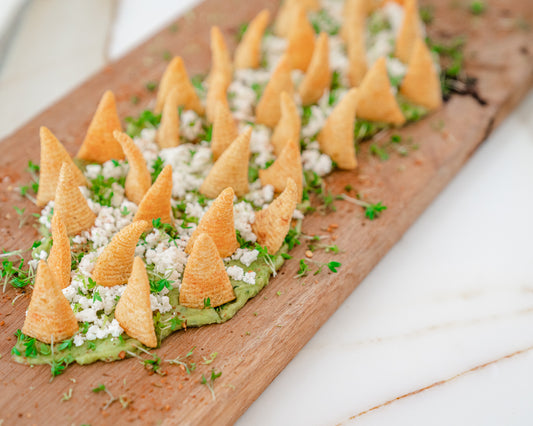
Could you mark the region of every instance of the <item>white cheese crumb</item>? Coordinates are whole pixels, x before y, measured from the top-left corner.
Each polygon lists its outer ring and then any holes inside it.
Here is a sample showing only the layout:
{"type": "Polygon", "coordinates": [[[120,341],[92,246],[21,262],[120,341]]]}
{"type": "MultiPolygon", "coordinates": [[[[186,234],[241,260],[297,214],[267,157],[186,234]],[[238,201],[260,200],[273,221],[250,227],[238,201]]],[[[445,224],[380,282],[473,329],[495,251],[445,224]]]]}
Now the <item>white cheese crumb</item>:
{"type": "Polygon", "coordinates": [[[242,281],[244,276],[244,270],[240,267],[236,265],[232,265],[226,269],[227,273],[230,278],[238,281],[242,281]]]}

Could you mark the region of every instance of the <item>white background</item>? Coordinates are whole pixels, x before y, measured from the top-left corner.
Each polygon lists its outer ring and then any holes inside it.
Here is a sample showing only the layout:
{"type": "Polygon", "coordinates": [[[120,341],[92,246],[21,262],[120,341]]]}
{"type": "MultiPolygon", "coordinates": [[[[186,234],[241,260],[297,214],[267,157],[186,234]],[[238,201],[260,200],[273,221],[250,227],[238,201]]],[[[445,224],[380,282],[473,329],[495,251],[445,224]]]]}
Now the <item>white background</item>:
{"type": "MultiPolygon", "coordinates": [[[[238,425],[331,425],[338,424],[383,425],[524,425],[532,423],[533,405],[533,324],[533,196],[533,91],[523,104],[497,129],[452,182],[349,298],[251,407],[239,421],[238,425]],[[350,420],[351,416],[440,381],[445,382],[419,393],[406,397],[350,420]],[[496,360],[488,366],[468,372],[472,368],[496,360]],[[498,359],[525,350],[510,358],[498,359]]],[[[192,5],[196,0],[123,1],[35,0],[29,2],[15,27],[10,24],[23,0],[3,0],[0,10],[0,43],[0,64],[0,137],[8,134],[77,85],[112,59],[120,56],[192,5]]]]}

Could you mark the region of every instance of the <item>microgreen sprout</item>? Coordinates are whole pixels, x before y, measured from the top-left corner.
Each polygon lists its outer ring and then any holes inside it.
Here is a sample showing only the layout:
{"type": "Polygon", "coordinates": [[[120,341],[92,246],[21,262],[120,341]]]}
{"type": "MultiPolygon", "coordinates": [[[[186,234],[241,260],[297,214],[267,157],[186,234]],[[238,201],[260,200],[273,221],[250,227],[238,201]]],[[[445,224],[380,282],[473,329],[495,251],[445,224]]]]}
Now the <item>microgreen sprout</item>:
{"type": "Polygon", "coordinates": [[[192,363],[187,361],[187,359],[191,357],[196,347],[195,345],[186,355],[176,357],[175,359],[167,360],[165,361],[171,364],[178,365],[182,366],[185,370],[187,374],[191,374],[196,368],[196,363],[192,363]]]}
{"type": "Polygon", "coordinates": [[[363,200],[351,197],[344,194],[342,196],[343,201],[344,200],[360,206],[365,209],[365,217],[369,219],[369,220],[373,220],[379,217],[383,211],[387,209],[387,206],[383,205],[381,201],[377,203],[373,204],[363,200]]]}
{"type": "Polygon", "coordinates": [[[204,374],[202,374],[202,377],[200,383],[207,386],[211,393],[213,401],[217,399],[215,394],[214,387],[215,380],[221,376],[222,372],[216,373],[214,369],[211,369],[211,374],[209,379],[206,378],[204,374]]]}

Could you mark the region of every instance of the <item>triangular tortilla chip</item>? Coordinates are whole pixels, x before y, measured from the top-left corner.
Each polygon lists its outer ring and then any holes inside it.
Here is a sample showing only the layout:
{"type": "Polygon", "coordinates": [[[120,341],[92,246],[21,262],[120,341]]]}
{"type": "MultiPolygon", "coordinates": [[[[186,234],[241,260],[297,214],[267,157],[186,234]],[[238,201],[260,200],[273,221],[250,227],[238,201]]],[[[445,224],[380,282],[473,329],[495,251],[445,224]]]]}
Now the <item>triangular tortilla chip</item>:
{"type": "Polygon", "coordinates": [[[218,102],[215,111],[215,116],[213,124],[212,133],[211,148],[215,162],[226,149],[235,139],[238,135],[238,130],[234,119],[230,109],[229,109],[228,105],[223,102],[218,102]]]}
{"type": "Polygon", "coordinates": [[[262,246],[266,246],[269,254],[274,254],[280,249],[289,230],[293,214],[297,204],[298,198],[298,189],[294,181],[289,178],[285,189],[266,209],[256,212],[255,216],[255,220],[251,227],[257,238],[257,242],[262,246]]]}
{"type": "Polygon", "coordinates": [[[210,44],[212,61],[210,75],[206,78],[209,83],[213,75],[218,74],[224,78],[228,85],[230,84],[232,80],[233,68],[229,51],[221,31],[218,26],[213,26],[211,29],[211,39],[210,44]]]}
{"type": "Polygon", "coordinates": [[[112,159],[120,160],[124,159],[124,154],[120,146],[114,138],[113,133],[115,130],[122,131],[120,120],[117,113],[114,93],[108,90],[103,95],[87,131],[87,133],[82,145],[76,156],[77,158],[92,162],[103,163],[112,159]]]}
{"type": "Polygon", "coordinates": [[[173,88],[166,98],[163,109],[160,126],[157,131],[156,140],[161,149],[169,148],[178,146],[180,143],[180,119],[178,110],[179,102],[179,94],[177,88],[173,88]]]}
{"type": "Polygon", "coordinates": [[[150,298],[150,286],[148,277],[144,263],[140,257],[135,257],[131,273],[127,282],[127,285],[115,308],[115,317],[128,336],[138,340],[147,347],[153,348],[157,346],[157,341],[153,319],[150,298]]]}
{"type": "Polygon", "coordinates": [[[409,61],[417,39],[422,37],[420,20],[418,12],[417,0],[406,0],[403,8],[404,12],[403,20],[398,35],[397,33],[395,48],[395,56],[406,65],[409,61]]]}
{"type": "Polygon", "coordinates": [[[204,109],[196,92],[194,87],[189,79],[185,66],[181,57],[174,57],[167,67],[161,79],[157,95],[156,106],[154,110],[157,113],[161,113],[163,109],[166,98],[170,93],[172,89],[176,88],[179,94],[178,101],[178,105],[190,110],[194,110],[198,115],[204,115],[204,109]]]}
{"type": "Polygon", "coordinates": [[[204,215],[189,240],[185,250],[187,254],[192,251],[196,238],[202,233],[207,233],[213,240],[218,250],[221,257],[224,258],[232,255],[239,246],[236,237],[234,222],[233,200],[235,195],[234,190],[230,187],[221,192],[204,215]]]}
{"type": "Polygon", "coordinates": [[[206,117],[211,124],[214,121],[216,109],[216,105],[219,103],[223,103],[229,108],[227,97],[227,92],[228,84],[224,76],[220,73],[213,74],[209,84],[207,93],[206,98],[206,117]]]}
{"type": "Polygon", "coordinates": [[[138,220],[125,227],[116,234],[98,257],[92,273],[92,279],[99,285],[109,287],[127,283],[131,272],[134,259],[135,251],[139,238],[152,224],[144,220],[138,220]]]}
{"type": "Polygon", "coordinates": [[[321,150],[325,153],[330,156],[340,169],[351,170],[357,168],[357,163],[354,142],[354,129],[358,95],[357,94],[358,89],[352,88],[341,100],[335,107],[317,137],[321,150]]]}
{"type": "Polygon", "coordinates": [[[179,297],[179,304],[191,308],[202,309],[208,305],[213,308],[221,305],[235,299],[234,291],[216,246],[211,237],[206,233],[201,233],[196,239],[191,253],[188,259],[184,272],[179,297]]]}
{"type": "Polygon", "coordinates": [[[167,164],[163,169],[153,184],[143,198],[135,215],[133,220],[145,220],[150,222],[154,219],[160,218],[162,223],[167,223],[172,224],[173,222],[171,206],[171,200],[173,183],[172,176],[172,168],[170,164],[167,164]]]}
{"type": "Polygon", "coordinates": [[[250,22],[243,36],[241,41],[237,47],[235,53],[234,64],[236,69],[258,68],[260,66],[261,56],[261,44],[264,33],[270,18],[270,13],[268,10],[264,9],[250,22]]]}
{"type": "Polygon", "coordinates": [[[401,125],[405,122],[405,118],[402,113],[393,93],[387,71],[385,58],[381,57],[375,63],[365,76],[358,90],[358,100],[356,116],[367,120],[401,125]]]}
{"type": "Polygon", "coordinates": [[[213,166],[206,177],[200,188],[200,192],[210,198],[216,198],[222,191],[228,187],[232,187],[237,196],[242,196],[249,192],[248,177],[248,168],[250,152],[250,141],[252,130],[249,126],[243,133],[238,136],[222,154],[213,166]]]}
{"type": "Polygon", "coordinates": [[[323,32],[318,37],[315,46],[312,58],[304,78],[299,87],[299,91],[303,105],[310,105],[316,103],[322,96],[325,90],[329,88],[331,83],[331,73],[329,63],[329,41],[327,33],[323,32]]]}
{"type": "Polygon", "coordinates": [[[318,0],[285,0],[282,4],[278,12],[274,25],[274,33],[280,37],[287,37],[290,31],[290,29],[294,21],[294,12],[297,12],[298,6],[302,6],[307,11],[318,11],[320,8],[320,4],[318,0]]]}
{"type": "Polygon", "coordinates": [[[56,283],[60,286],[61,289],[68,287],[70,283],[71,273],[71,262],[70,241],[68,236],[66,227],[61,218],[60,212],[55,211],[52,218],[51,227],[52,240],[53,244],[48,259],[48,265],[56,283]]]}
{"type": "Polygon", "coordinates": [[[49,201],[54,200],[61,167],[64,161],[71,165],[76,180],[79,186],[90,186],[80,169],[76,167],[70,156],[63,146],[47,127],[40,127],[40,144],[41,148],[40,161],[40,166],[39,185],[36,204],[39,206],[45,206],[49,201]]]}
{"type": "Polygon", "coordinates": [[[129,165],[129,169],[127,175],[125,183],[125,193],[127,198],[136,204],[139,204],[150,187],[151,183],[151,176],[146,164],[146,162],[140,149],[126,133],[115,131],[114,136],[121,146],[126,156],[129,165]]]}
{"type": "Polygon", "coordinates": [[[304,72],[306,71],[310,63],[312,57],[315,44],[315,32],[308,19],[306,10],[302,6],[297,6],[297,9],[294,13],[294,21],[288,35],[288,45],[286,50],[286,54],[289,60],[290,65],[292,69],[298,69],[304,72]]]}
{"type": "Polygon", "coordinates": [[[69,236],[75,235],[92,227],[95,221],[96,216],[89,206],[85,198],[79,188],[79,183],[73,168],[76,167],[64,162],[60,170],[59,180],[56,193],[54,205],[54,211],[60,213],[62,219],[66,227],[69,236]]]}
{"type": "Polygon", "coordinates": [[[361,83],[368,69],[366,56],[365,37],[365,32],[364,27],[353,27],[348,30],[347,50],[349,62],[348,73],[347,71],[349,82],[352,87],[358,87],[361,83]]]}
{"type": "Polygon", "coordinates": [[[280,99],[281,93],[285,92],[291,97],[294,91],[291,75],[291,68],[286,55],[284,54],[278,63],[270,78],[268,83],[265,88],[256,108],[256,123],[265,125],[273,129],[280,119],[281,113],[280,99]]]}
{"type": "Polygon", "coordinates": [[[285,145],[280,154],[271,166],[266,169],[259,170],[259,177],[262,185],[273,185],[275,192],[281,193],[285,188],[289,177],[296,183],[298,190],[298,200],[301,200],[303,185],[303,175],[299,143],[291,138],[285,145]]]}
{"type": "Polygon", "coordinates": [[[422,106],[431,110],[439,108],[442,104],[442,96],[440,79],[430,52],[424,40],[420,39],[416,42],[406,74],[400,86],[400,93],[414,103],[422,106]]]}
{"type": "Polygon", "coordinates": [[[78,323],[69,302],[63,294],[59,285],[55,282],[52,274],[48,266],[45,261],[40,260],[37,271],[37,274],[30,302],[22,330],[25,335],[35,338],[44,343],[60,342],[73,336],[78,330],[78,323]]]}
{"type": "Polygon", "coordinates": [[[271,143],[274,149],[274,154],[278,157],[288,140],[300,141],[300,137],[301,121],[297,106],[291,96],[284,92],[280,96],[281,106],[281,116],[273,132],[271,139],[271,143]]]}
{"type": "Polygon", "coordinates": [[[348,41],[351,29],[355,28],[364,31],[366,27],[366,18],[370,10],[369,0],[347,0],[344,2],[343,17],[340,33],[343,40],[348,41]]]}

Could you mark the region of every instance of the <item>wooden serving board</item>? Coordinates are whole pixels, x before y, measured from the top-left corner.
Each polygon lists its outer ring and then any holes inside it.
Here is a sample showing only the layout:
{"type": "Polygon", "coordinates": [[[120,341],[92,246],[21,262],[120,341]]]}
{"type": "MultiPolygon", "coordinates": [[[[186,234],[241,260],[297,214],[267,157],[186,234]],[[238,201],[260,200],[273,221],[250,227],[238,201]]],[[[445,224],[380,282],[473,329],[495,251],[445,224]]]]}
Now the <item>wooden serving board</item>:
{"type": "MultiPolygon", "coordinates": [[[[252,300],[228,323],[179,332],[168,338],[156,352],[163,360],[183,355],[196,345],[192,360],[200,365],[190,377],[178,367],[162,364],[167,376],[149,375],[137,359],[107,364],[101,362],[83,367],[75,365],[49,383],[50,370],[46,365],[32,368],[12,362],[10,354],[16,328],[21,328],[29,299],[28,293],[11,302],[19,293],[11,288],[0,298],[0,416],[4,425],[35,424],[231,424],[244,412],[371,270],[461,167],[477,147],[527,92],[533,81],[533,32],[526,27],[532,23],[533,11],[527,0],[491,0],[484,15],[475,18],[466,10],[469,2],[430,0],[436,17],[428,32],[441,42],[462,34],[467,35],[466,72],[478,79],[478,91],[485,104],[469,96],[453,96],[439,112],[398,132],[406,138],[411,137],[420,148],[406,157],[394,155],[384,163],[368,155],[368,144],[362,146],[359,156],[360,166],[356,172],[336,172],[328,178],[329,188],[339,194],[348,183],[374,202],[380,200],[389,207],[377,221],[365,220],[361,207],[345,202],[337,202],[337,212],[327,216],[315,214],[305,219],[303,229],[308,234],[326,234],[325,228],[332,224],[338,225],[336,242],[343,252],[334,258],[343,264],[338,274],[325,273],[302,281],[294,278],[305,249],[304,245],[298,247],[280,273],[259,296],[252,300]],[[104,393],[94,394],[91,389],[103,383],[115,396],[124,395],[134,402],[125,409],[117,402],[102,410],[109,397],[104,393]],[[215,383],[216,401],[212,400],[210,391],[199,383],[202,374],[209,374],[211,367],[224,373],[215,383]],[[201,365],[200,360],[213,352],[219,353],[212,365],[201,365]],[[73,388],[72,399],[63,403],[60,397],[73,388]]],[[[0,247],[7,250],[29,247],[38,234],[31,224],[21,227],[12,206],[25,207],[28,215],[39,210],[18,195],[16,187],[27,183],[29,176],[23,171],[29,159],[37,162],[39,158],[39,125],[48,125],[72,154],[76,152],[101,94],[108,88],[116,92],[120,117],[137,114],[153,101],[154,95],[144,88],[147,81],[158,81],[166,65],[162,53],[166,50],[183,57],[191,75],[208,69],[210,57],[208,39],[210,25],[218,24],[233,47],[237,28],[264,7],[274,12],[278,2],[274,0],[208,0],[176,22],[177,32],[167,28],[120,60],[106,68],[0,143],[0,247]],[[129,102],[133,94],[141,98],[137,106],[129,102]]],[[[317,253],[313,259],[331,259],[331,255],[317,253]]]]}

